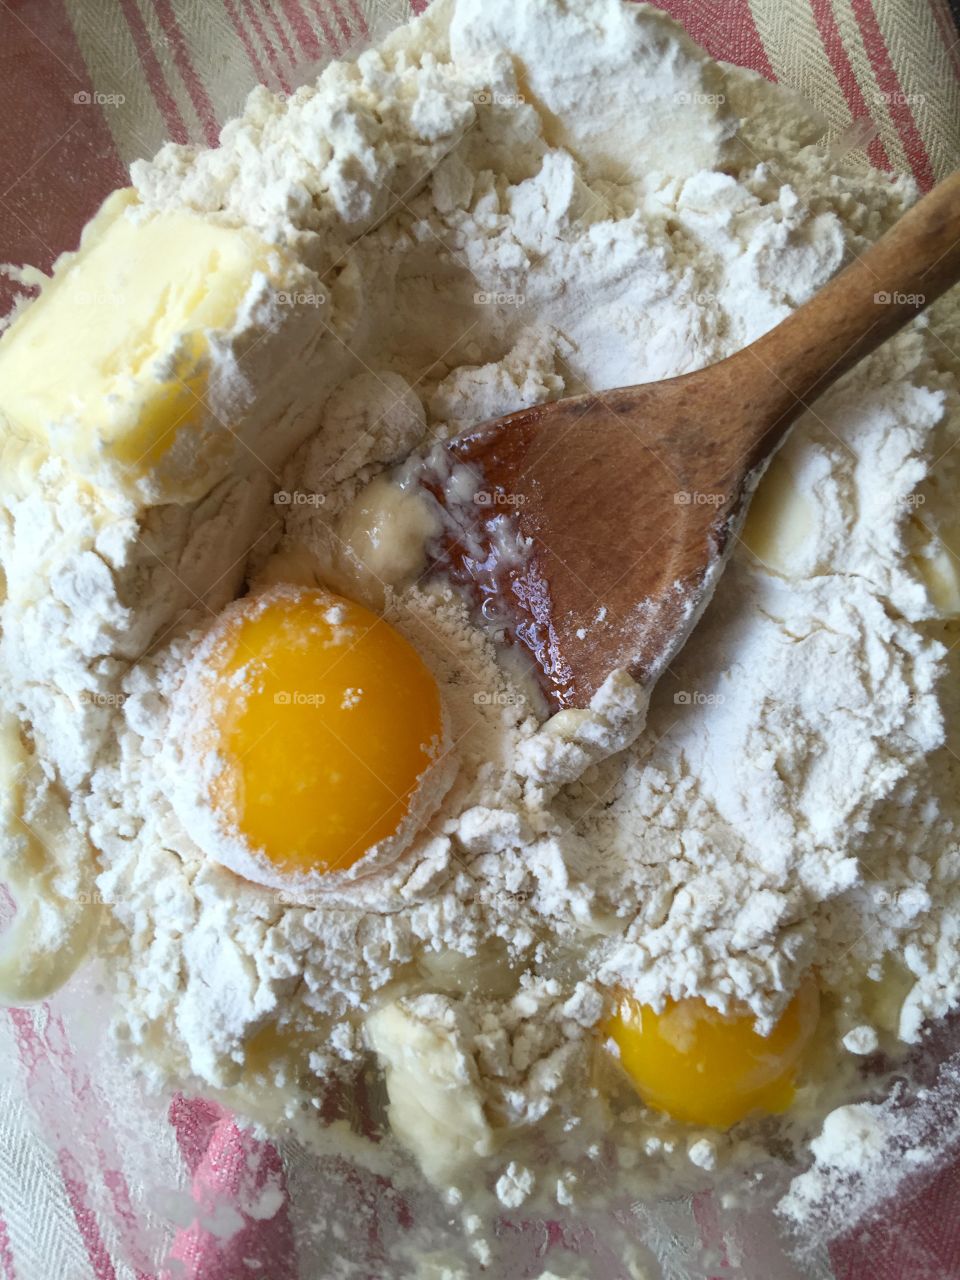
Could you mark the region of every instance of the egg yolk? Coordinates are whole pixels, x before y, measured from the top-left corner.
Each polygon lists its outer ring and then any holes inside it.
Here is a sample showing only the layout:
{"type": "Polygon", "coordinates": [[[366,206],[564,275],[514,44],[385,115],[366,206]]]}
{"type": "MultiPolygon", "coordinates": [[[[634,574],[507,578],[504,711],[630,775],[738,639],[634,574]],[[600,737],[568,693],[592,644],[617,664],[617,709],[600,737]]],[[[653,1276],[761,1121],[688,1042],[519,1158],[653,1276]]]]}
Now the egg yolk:
{"type": "Polygon", "coordinates": [[[435,680],[411,645],[385,621],[362,606],[322,590],[283,588],[237,602],[222,614],[203,649],[192,748],[203,759],[215,761],[207,798],[226,829],[287,874],[347,869],[376,843],[397,833],[424,774],[440,753],[444,731],[441,700],[435,680]]]}
{"type": "Polygon", "coordinates": [[[814,976],[808,975],[768,1036],[757,1034],[751,1013],[724,1015],[696,997],[667,1002],[661,1014],[622,993],[604,1030],[619,1048],[620,1062],[645,1103],[680,1121],[726,1129],[753,1111],[784,1112],[793,1100],[795,1075],[801,1057],[814,1032],[819,1014],[819,990],[814,976]]]}

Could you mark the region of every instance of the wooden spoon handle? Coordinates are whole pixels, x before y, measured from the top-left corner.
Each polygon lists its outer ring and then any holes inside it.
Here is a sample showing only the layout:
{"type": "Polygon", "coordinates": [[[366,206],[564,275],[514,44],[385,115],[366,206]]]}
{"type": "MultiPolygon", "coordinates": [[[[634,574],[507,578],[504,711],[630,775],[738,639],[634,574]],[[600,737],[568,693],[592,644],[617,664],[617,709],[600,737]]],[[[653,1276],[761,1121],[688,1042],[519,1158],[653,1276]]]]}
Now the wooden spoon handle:
{"type": "Polygon", "coordinates": [[[768,377],[759,376],[765,392],[757,407],[756,426],[763,435],[763,452],[770,450],[808,403],[960,279],[960,169],[933,188],[884,235],[790,317],[738,354],[743,378],[758,379],[757,362],[765,367],[768,377]]]}

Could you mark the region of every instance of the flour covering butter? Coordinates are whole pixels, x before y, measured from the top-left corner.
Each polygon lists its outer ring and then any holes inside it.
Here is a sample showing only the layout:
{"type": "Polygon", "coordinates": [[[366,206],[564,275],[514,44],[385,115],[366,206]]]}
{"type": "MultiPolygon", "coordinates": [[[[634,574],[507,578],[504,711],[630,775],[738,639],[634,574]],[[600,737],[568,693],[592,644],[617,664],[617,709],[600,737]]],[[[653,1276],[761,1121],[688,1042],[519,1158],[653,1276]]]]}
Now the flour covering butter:
{"type": "MultiPolygon", "coordinates": [[[[571,1204],[578,1174],[523,1154],[528,1135],[577,1133],[584,1151],[607,1122],[590,1077],[607,993],[619,984],[649,1003],[696,994],[722,1010],[744,1005],[768,1028],[812,965],[834,1001],[823,1030],[835,1057],[851,1063],[879,1042],[910,1041],[960,999],[960,847],[957,834],[957,360],[933,331],[956,324],[949,299],[815,403],[772,466],[711,608],[651,700],[622,673],[613,674],[589,709],[544,720],[534,695],[447,585],[418,578],[430,521],[376,477],[409,453],[489,417],[568,394],[663,378],[711,364],[771,328],[891,224],[915,196],[912,187],[822,147],[823,122],[785,90],[711,60],[658,11],[613,0],[539,4],[447,2],[283,102],[259,88],[213,152],[171,145],[133,171],[141,212],[186,207],[289,249],[315,278],[313,336],[282,388],[293,452],[279,472],[267,440],[200,500],[149,508],[82,486],[53,458],[3,500],[3,703],[11,718],[4,757],[22,815],[35,833],[69,824],[70,839],[42,848],[8,815],[7,861],[42,926],[25,961],[2,972],[15,995],[33,973],[97,949],[118,988],[120,1036],[157,1077],[224,1091],[254,1114],[295,1116],[326,1074],[351,1071],[371,1047],[386,1070],[394,1128],[445,1186],[483,1162],[504,1205],[520,1206],[538,1189],[571,1204]],[[218,865],[177,817],[193,774],[168,732],[171,700],[212,616],[247,583],[326,583],[375,603],[416,646],[440,682],[457,748],[458,777],[431,821],[383,874],[305,902],[243,881],[218,865]],[[378,520],[392,553],[374,556],[364,539],[378,520]]],[[[702,1170],[736,1154],[737,1142],[672,1137],[635,1106],[617,1132],[652,1164],[674,1152],[702,1170]]],[[[832,1068],[801,1091],[813,1131],[831,1103],[832,1068]]],[[[287,297],[262,300],[264,332],[282,324],[287,297]]]]}

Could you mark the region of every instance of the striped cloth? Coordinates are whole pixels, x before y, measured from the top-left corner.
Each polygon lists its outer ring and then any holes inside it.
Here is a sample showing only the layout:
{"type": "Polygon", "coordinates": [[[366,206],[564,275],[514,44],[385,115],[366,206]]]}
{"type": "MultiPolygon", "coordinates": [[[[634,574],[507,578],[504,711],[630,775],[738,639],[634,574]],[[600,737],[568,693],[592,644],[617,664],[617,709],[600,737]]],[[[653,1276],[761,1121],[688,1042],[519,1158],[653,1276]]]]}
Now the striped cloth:
{"type": "MultiPolygon", "coordinates": [[[[297,1256],[296,1221],[313,1211],[287,1192],[288,1169],[270,1144],[254,1140],[218,1105],[178,1098],[159,1114],[120,1076],[108,1081],[95,1070],[93,1048],[75,1045],[71,1019],[61,1016],[76,994],[31,1011],[7,1010],[0,1017],[0,1046],[7,1071],[0,1073],[0,1280],[233,1280],[258,1275],[274,1280],[318,1280],[317,1263],[297,1256]],[[143,1169],[136,1148],[148,1147],[155,1177],[185,1192],[190,1212],[161,1203],[127,1170],[143,1169]],[[213,1229],[218,1213],[239,1203],[244,1209],[229,1240],[213,1229]]],[[[216,144],[218,124],[233,115],[256,80],[286,94],[335,58],[396,25],[412,11],[403,0],[0,0],[0,224],[3,260],[49,268],[58,253],[75,245],[82,226],[108,191],[122,183],[130,160],[153,153],[164,139],[216,144]]],[[[871,162],[890,171],[911,171],[923,189],[960,164],[960,33],[950,13],[959,0],[662,0],[661,5],[713,54],[795,87],[821,109],[835,133],[865,144],[871,162]]],[[[960,1276],[960,1165],[912,1186],[896,1206],[835,1244],[817,1264],[817,1273],[841,1280],[945,1280],[960,1276]]],[[[687,1211],[690,1236],[741,1276],[772,1280],[770,1253],[725,1221],[710,1197],[696,1197],[687,1211]]],[[[359,1224],[357,1250],[368,1250],[370,1275],[391,1275],[371,1199],[347,1181],[343,1188],[343,1220],[359,1224]]],[[[0,278],[0,313],[14,296],[14,285],[0,278]]],[[[559,1224],[550,1224],[549,1241],[564,1240],[559,1224]]]]}

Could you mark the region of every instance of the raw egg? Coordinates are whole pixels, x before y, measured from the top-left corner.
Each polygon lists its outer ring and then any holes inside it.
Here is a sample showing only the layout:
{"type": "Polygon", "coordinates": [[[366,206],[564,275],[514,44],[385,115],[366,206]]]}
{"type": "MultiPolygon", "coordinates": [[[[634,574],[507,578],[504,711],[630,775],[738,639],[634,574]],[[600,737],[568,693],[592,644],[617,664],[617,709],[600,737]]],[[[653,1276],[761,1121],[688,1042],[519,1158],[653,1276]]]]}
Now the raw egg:
{"type": "Polygon", "coordinates": [[[726,1129],[753,1111],[784,1112],[793,1100],[797,1067],[816,1027],[819,1015],[819,988],[813,975],[807,975],[768,1036],[757,1033],[751,1013],[722,1014],[698,997],[666,1002],[661,1013],[621,992],[614,1011],[603,1030],[618,1046],[620,1063],[646,1104],[681,1121],[726,1129]]]}
{"type": "Polygon", "coordinates": [[[228,846],[240,844],[268,874],[257,877],[273,883],[275,872],[288,877],[347,870],[377,844],[397,836],[443,751],[443,713],[438,685],[417,652],[395,628],[363,606],[320,589],[281,587],[236,602],[222,613],[193,660],[186,756],[200,762],[205,803],[228,846]]]}

